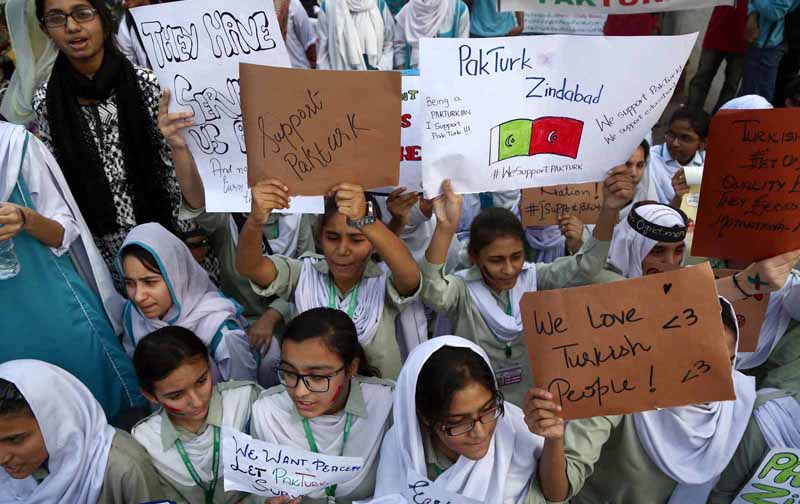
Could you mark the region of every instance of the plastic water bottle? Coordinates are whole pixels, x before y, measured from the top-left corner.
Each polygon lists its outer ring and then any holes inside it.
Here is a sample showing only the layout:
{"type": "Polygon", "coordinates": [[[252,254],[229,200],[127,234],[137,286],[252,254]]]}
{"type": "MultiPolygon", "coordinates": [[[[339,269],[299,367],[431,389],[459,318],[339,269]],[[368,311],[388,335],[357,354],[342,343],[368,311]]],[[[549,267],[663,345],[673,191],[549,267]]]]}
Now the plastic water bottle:
{"type": "Polygon", "coordinates": [[[0,280],[10,279],[16,276],[20,271],[20,265],[14,249],[13,239],[7,239],[5,240],[0,240],[0,280]]]}

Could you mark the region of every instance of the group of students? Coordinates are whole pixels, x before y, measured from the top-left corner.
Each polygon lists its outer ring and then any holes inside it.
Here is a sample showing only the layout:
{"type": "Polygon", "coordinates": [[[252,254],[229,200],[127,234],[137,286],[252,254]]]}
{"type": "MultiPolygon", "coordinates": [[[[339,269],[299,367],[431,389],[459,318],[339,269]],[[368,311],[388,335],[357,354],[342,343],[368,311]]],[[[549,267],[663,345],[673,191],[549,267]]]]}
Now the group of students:
{"type": "MultiPolygon", "coordinates": [[[[162,499],[192,503],[264,502],[264,497],[224,491],[220,428],[229,427],[267,442],[325,454],[361,457],[365,463],[350,481],[309,494],[302,502],[407,502],[407,481],[426,479],[445,493],[487,503],[572,502],[576,503],[731,502],[772,446],[800,447],[800,275],[794,269],[800,250],[748,265],[717,258],[714,264],[743,271],[717,281],[724,334],[731,358],[736,400],[565,422],[551,393],[534,387],[519,305],[523,293],[635,278],[685,264],[689,218],[678,208],[688,188],[682,167],[703,164],[709,117],[687,108],[672,115],[665,144],[653,147],[644,140],[622,165],[610,169],[603,184],[604,206],[594,226],[567,215],[557,226],[525,229],[519,219],[519,191],[458,196],[445,180],[441,196],[429,201],[403,187],[382,198],[351,182],[331,186],[322,216],[279,214],[291,197],[282,180],[266,179],[252,187],[252,209],[248,214],[206,213],[202,179],[179,130],[193,124],[189,114],[167,112],[168,96],[150,71],[133,64],[114,45],[114,23],[102,0],[35,0],[37,20],[59,50],[51,76],[33,95],[34,133],[0,121],[0,240],[12,240],[20,272],[0,282],[4,319],[0,364],[0,502],[137,503],[162,499]],[[769,305],[755,353],[737,353],[738,327],[731,301],[769,293],[769,305]]],[[[769,103],[749,95],[723,108],[764,108],[769,103]]],[[[269,504],[293,502],[290,497],[274,497],[269,504]]],[[[331,23],[349,30],[350,18],[331,23]]]]}

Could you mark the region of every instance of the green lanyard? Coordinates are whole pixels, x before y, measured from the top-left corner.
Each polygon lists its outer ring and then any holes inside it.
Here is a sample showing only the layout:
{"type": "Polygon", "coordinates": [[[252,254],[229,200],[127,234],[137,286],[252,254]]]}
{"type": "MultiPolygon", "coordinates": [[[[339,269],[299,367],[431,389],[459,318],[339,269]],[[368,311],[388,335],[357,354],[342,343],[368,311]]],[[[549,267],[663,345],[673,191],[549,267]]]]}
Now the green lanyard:
{"type": "MultiPolygon", "coordinates": [[[[506,359],[510,359],[512,355],[512,349],[511,345],[507,342],[505,344],[505,353],[506,359]]],[[[508,316],[511,316],[513,313],[511,302],[511,295],[509,291],[509,302],[505,310],[505,311],[508,316]]]]}
{"type": "MultiPolygon", "coordinates": [[[[356,286],[350,297],[350,304],[347,312],[348,316],[352,319],[357,305],[358,299],[358,294],[360,282],[356,286]]],[[[336,301],[336,297],[334,285],[333,281],[330,274],[328,278],[329,292],[329,308],[336,309],[338,308],[336,301]]]]}
{"type": "MultiPolygon", "coordinates": [[[[318,447],[316,443],[307,418],[303,418],[303,426],[311,452],[319,453],[318,447]]],[[[345,425],[343,435],[342,447],[339,456],[343,456],[345,447],[347,442],[352,425],[353,418],[351,414],[347,412],[345,420],[345,425]]],[[[333,485],[326,488],[325,492],[328,497],[329,502],[333,502],[331,499],[335,497],[335,493],[338,485],[333,485]]]]}
{"type": "Polygon", "coordinates": [[[184,464],[190,475],[198,487],[199,487],[205,492],[205,504],[213,504],[215,491],[218,479],[219,471],[220,449],[220,427],[213,425],[213,476],[208,488],[204,485],[188,456],[180,439],[177,439],[175,443],[184,464]]]}

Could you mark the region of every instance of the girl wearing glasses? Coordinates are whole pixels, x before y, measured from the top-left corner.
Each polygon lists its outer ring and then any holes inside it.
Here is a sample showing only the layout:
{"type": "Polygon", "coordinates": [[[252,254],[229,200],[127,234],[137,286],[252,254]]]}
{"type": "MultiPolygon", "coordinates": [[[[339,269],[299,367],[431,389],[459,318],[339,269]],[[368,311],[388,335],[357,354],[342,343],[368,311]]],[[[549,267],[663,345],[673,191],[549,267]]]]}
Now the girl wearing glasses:
{"type": "MultiPolygon", "coordinates": [[[[546,427],[547,439],[532,433],[521,409],[503,400],[487,355],[480,347],[460,337],[442,336],[425,342],[412,351],[398,380],[393,421],[382,448],[375,493],[375,498],[401,496],[409,502],[415,502],[416,488],[435,487],[442,502],[447,501],[447,494],[463,497],[488,504],[523,504],[545,502],[545,496],[554,492],[566,494],[566,474],[562,443],[563,421],[554,416],[557,408],[546,400],[536,404],[541,410],[530,421],[546,427]],[[538,464],[542,476],[541,485],[537,473],[538,464]],[[551,479],[548,474],[561,475],[551,479]]],[[[548,496],[551,501],[562,500],[548,496]]],[[[453,503],[461,499],[449,498],[453,503]]]]}
{"type": "Polygon", "coordinates": [[[134,363],[142,393],[154,404],[160,406],[160,410],[137,424],[133,429],[132,434],[148,452],[160,476],[169,499],[178,503],[205,504],[229,504],[241,502],[248,494],[237,492],[225,492],[223,486],[223,469],[221,457],[221,428],[225,426],[243,432],[248,430],[251,407],[261,390],[258,385],[248,382],[229,382],[212,386],[208,349],[205,344],[189,330],[176,326],[169,326],[160,329],[145,337],[136,349],[134,363]]]}
{"type": "MultiPolygon", "coordinates": [[[[114,275],[114,258],[128,231],[140,223],[157,222],[174,233],[181,234],[196,228],[196,222],[177,219],[182,202],[193,209],[201,206],[202,183],[196,171],[182,169],[186,163],[173,164],[172,158],[185,159],[189,152],[185,145],[168,145],[158,128],[158,115],[161,92],[155,76],[151,71],[132,65],[115,47],[113,33],[115,24],[104,0],[36,0],[36,14],[41,27],[59,50],[50,78],[34,93],[33,102],[39,136],[54,154],[63,171],[68,184],[108,267],[114,275]]],[[[203,262],[206,269],[216,274],[216,258],[210,257],[203,262]]],[[[123,287],[116,277],[118,290],[123,287]]]]}
{"type": "Polygon", "coordinates": [[[232,379],[256,380],[257,362],[244,330],[239,306],[220,292],[183,242],[159,224],[150,222],[136,227],[128,234],[119,253],[118,268],[124,279],[128,298],[123,310],[123,344],[131,356],[142,338],[161,327],[180,326],[192,330],[206,345],[212,358],[212,374],[215,383],[232,379]]]}
{"type": "Polygon", "coordinates": [[[380,221],[380,211],[374,199],[368,200],[360,186],[343,183],[332,188],[321,220],[320,243],[324,256],[308,254],[296,259],[276,254],[266,256],[262,254],[263,227],[273,210],[288,207],[288,188],[278,180],[270,179],[261,181],[252,188],[252,209],[240,235],[237,256],[237,268],[240,274],[250,280],[255,292],[265,297],[278,296],[295,304],[297,312],[323,307],[338,308],[351,317],[357,329],[358,339],[372,365],[379,370],[381,377],[392,379],[398,375],[401,367],[401,357],[394,324],[400,312],[416,300],[422,283],[419,268],[405,244],[380,221]],[[385,263],[380,265],[372,259],[377,253],[385,263]]]}
{"type": "MultiPolygon", "coordinates": [[[[282,360],[277,371],[282,385],[266,390],[253,406],[253,436],[267,442],[330,455],[364,458],[363,469],[355,474],[352,480],[311,494],[302,500],[305,504],[332,502],[348,503],[373,496],[379,450],[390,421],[393,396],[393,383],[375,378],[376,372],[370,365],[359,343],[355,325],[344,311],[327,308],[316,308],[300,314],[288,326],[282,340],[282,360]]],[[[293,501],[281,497],[268,500],[268,504],[285,504],[293,501]]]]}

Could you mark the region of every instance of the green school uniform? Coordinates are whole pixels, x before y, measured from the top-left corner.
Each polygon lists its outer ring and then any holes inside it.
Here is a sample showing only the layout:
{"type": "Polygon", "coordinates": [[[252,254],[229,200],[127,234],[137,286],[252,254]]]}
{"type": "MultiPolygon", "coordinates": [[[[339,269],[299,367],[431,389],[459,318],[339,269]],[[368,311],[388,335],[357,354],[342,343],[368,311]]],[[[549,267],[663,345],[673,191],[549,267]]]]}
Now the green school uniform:
{"type": "Polygon", "coordinates": [[[641,445],[631,416],[616,415],[596,417],[571,421],[567,425],[564,440],[571,500],[573,504],[648,504],[666,503],[678,484],[658,468],[649,457],[641,445]]]}
{"type": "MultiPolygon", "coordinates": [[[[386,283],[386,290],[383,311],[375,337],[370,343],[363,347],[370,365],[378,369],[382,378],[394,380],[399,374],[402,365],[400,349],[396,338],[395,321],[397,317],[404,308],[416,300],[422,288],[422,280],[417,292],[407,297],[401,296],[394,284],[390,271],[386,283]]],[[[303,264],[302,259],[294,259],[283,256],[275,255],[270,257],[278,272],[274,281],[265,289],[251,283],[252,289],[259,295],[268,297],[276,295],[289,302],[293,302],[303,264]]],[[[329,275],[329,267],[323,256],[315,254],[305,254],[304,257],[313,257],[323,259],[314,263],[313,267],[320,273],[329,275]]],[[[363,275],[364,278],[376,277],[385,273],[374,261],[370,260],[363,275]]],[[[334,294],[341,300],[350,293],[341,293],[334,283],[334,294]]]]}
{"type": "MultiPolygon", "coordinates": [[[[146,451],[126,432],[117,430],[112,441],[108,456],[103,485],[97,504],[138,504],[166,498],[167,493],[160,483],[156,472],[146,451]]],[[[32,475],[36,480],[42,482],[49,474],[46,468],[40,468],[32,475]]]]}
{"type": "MultiPolygon", "coordinates": [[[[243,381],[229,381],[215,386],[213,390],[206,419],[197,434],[173,424],[166,411],[162,409],[139,422],[137,426],[146,422],[156,416],[161,416],[161,445],[166,449],[175,449],[176,441],[188,442],[200,435],[204,434],[209,426],[223,427],[223,403],[222,396],[225,391],[241,387],[251,387],[249,405],[256,400],[263,389],[254,383],[243,381]]],[[[168,479],[159,473],[160,480],[168,499],[178,504],[202,504],[205,500],[205,491],[198,486],[184,486],[168,479]]],[[[230,504],[250,502],[251,496],[243,492],[232,491],[228,492],[224,491],[222,468],[220,464],[219,479],[214,492],[213,503],[218,504],[230,504]]],[[[182,465],[180,470],[186,470],[182,465]]]]}
{"type": "MultiPolygon", "coordinates": [[[[423,277],[422,300],[436,311],[446,313],[453,324],[453,334],[474,341],[487,353],[496,374],[512,379],[502,380],[501,390],[506,401],[522,407],[526,393],[533,385],[527,347],[522,333],[510,344],[501,341],[493,334],[471,296],[466,282],[481,278],[480,270],[474,265],[464,277],[444,274],[444,265],[436,265],[423,261],[421,268],[423,277]]],[[[576,255],[560,258],[550,264],[536,264],[537,290],[557,289],[589,284],[604,265],[609,252],[610,242],[589,238],[576,255]]],[[[490,290],[500,308],[507,311],[509,307],[509,291],[497,293],[490,290]]]]}
{"type": "Polygon", "coordinates": [[[786,332],[770,354],[766,362],[757,368],[745,372],[757,378],[757,388],[772,388],[794,392],[800,390],[800,321],[791,320],[786,332]]]}

